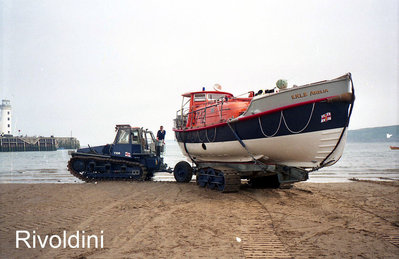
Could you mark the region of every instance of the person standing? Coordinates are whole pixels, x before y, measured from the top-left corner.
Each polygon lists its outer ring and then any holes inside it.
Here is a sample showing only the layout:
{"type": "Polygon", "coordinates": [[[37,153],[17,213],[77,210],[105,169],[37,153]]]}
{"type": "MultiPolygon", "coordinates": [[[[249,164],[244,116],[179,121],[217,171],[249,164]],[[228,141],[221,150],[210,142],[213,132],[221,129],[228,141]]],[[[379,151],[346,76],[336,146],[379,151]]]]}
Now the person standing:
{"type": "Polygon", "coordinates": [[[157,139],[158,141],[162,141],[164,144],[164,140],[166,133],[166,132],[163,128],[163,126],[160,126],[160,130],[158,130],[157,135],[157,139]]]}
{"type": "Polygon", "coordinates": [[[156,152],[157,156],[160,156],[161,150],[163,153],[163,148],[166,132],[163,128],[163,126],[160,126],[160,130],[158,130],[157,135],[157,141],[156,152]]]}

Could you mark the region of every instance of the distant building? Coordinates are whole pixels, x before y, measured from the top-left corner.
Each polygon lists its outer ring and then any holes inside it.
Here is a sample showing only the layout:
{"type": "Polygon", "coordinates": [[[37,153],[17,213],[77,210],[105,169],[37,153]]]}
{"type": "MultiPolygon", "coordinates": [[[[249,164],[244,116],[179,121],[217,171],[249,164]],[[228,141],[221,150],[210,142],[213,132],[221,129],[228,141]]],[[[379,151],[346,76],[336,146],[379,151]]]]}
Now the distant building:
{"type": "Polygon", "coordinates": [[[2,104],[0,106],[0,134],[3,135],[8,135],[12,134],[12,120],[11,107],[10,100],[2,100],[2,104]]]}

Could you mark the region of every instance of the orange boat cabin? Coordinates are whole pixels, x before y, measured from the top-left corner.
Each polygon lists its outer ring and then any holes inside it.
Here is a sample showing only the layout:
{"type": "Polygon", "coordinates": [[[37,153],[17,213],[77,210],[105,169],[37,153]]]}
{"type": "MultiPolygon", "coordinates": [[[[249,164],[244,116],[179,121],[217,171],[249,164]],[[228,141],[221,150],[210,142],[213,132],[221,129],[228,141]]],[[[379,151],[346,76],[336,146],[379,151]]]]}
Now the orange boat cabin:
{"type": "Polygon", "coordinates": [[[247,98],[236,98],[231,93],[218,91],[202,91],[200,92],[194,92],[183,94],[182,108],[177,113],[175,124],[175,129],[189,129],[206,127],[225,122],[229,119],[236,118],[245,112],[253,96],[252,91],[247,98]]]}

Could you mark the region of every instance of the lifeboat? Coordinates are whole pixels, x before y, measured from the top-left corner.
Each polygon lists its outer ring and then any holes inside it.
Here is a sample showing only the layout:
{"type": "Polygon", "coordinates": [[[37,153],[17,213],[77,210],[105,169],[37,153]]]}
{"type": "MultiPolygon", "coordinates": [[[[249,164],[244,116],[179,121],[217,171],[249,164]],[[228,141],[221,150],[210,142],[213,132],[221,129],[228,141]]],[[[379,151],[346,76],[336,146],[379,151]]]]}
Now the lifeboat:
{"type": "Polygon", "coordinates": [[[203,91],[191,92],[183,94],[183,100],[181,108],[177,111],[173,129],[177,141],[184,155],[199,167],[208,166],[215,168],[232,168],[239,172],[255,172],[259,167],[261,172],[268,165],[286,166],[300,168],[310,171],[336,163],[342,155],[346,140],[346,135],[354,101],[354,89],[351,74],[350,73],[335,79],[322,81],[290,88],[284,88],[255,94],[251,91],[244,97],[236,97],[231,93],[220,91],[203,91]]]}

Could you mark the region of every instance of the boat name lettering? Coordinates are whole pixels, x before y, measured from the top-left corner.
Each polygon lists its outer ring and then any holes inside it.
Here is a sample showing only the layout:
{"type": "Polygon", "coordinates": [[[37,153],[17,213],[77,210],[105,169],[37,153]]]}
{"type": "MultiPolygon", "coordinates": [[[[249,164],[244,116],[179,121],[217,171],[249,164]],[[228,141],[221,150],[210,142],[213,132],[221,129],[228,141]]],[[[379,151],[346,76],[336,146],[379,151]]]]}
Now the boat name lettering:
{"type": "Polygon", "coordinates": [[[304,98],[305,97],[314,95],[323,94],[328,92],[328,89],[324,89],[322,90],[310,91],[309,93],[307,92],[299,93],[292,95],[291,96],[292,99],[304,98]]]}

